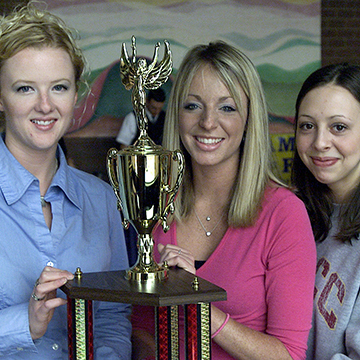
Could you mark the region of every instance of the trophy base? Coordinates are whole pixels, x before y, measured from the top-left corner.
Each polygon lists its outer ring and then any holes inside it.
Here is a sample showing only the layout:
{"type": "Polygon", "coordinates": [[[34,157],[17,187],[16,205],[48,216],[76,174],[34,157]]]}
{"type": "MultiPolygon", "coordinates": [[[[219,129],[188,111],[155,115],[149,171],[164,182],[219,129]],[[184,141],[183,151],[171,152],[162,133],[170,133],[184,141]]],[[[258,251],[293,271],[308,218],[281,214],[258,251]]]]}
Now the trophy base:
{"type": "Polygon", "coordinates": [[[143,269],[137,266],[134,266],[134,267],[126,271],[126,275],[125,277],[127,280],[140,282],[151,281],[161,281],[167,278],[168,276],[168,267],[163,267],[159,266],[154,269],[149,270],[143,269]]]}

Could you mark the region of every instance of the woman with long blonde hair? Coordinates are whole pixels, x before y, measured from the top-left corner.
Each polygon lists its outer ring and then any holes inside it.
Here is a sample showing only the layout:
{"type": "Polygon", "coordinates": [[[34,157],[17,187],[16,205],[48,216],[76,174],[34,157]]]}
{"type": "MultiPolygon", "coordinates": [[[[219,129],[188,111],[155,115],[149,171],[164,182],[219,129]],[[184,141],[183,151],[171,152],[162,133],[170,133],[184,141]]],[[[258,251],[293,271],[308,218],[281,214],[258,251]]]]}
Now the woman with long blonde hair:
{"type": "MultiPolygon", "coordinates": [[[[311,326],[311,313],[315,266],[315,248],[309,220],[304,206],[300,200],[277,180],[272,171],[271,152],[266,104],[261,83],[255,67],[245,55],[233,47],[223,42],[215,42],[208,45],[198,45],[190,50],[181,64],[173,85],[168,105],[163,142],[164,146],[172,150],[179,148],[183,151],[186,163],[185,178],[175,204],[176,214],[169,230],[165,235],[159,227],[154,235],[158,251],[155,256],[158,261],[183,268],[227,290],[227,300],[211,304],[212,359],[304,359],[308,333],[311,326]]],[[[150,308],[134,307],[133,315],[134,358],[139,359],[154,355],[152,336],[153,320],[150,308]]],[[[181,351],[181,360],[186,357],[181,351]]]]}

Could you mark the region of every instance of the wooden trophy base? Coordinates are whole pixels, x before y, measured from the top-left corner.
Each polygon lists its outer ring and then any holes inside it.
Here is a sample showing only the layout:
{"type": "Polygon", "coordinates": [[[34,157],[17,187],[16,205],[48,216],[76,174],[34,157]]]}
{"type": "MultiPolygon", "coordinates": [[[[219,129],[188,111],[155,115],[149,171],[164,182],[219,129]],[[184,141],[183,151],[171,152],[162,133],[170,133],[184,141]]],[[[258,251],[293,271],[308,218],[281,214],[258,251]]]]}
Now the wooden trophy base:
{"type": "Polygon", "coordinates": [[[199,359],[211,359],[210,302],[226,300],[226,291],[221,288],[182,269],[172,267],[168,272],[168,277],[160,281],[149,280],[142,282],[126,279],[126,271],[115,271],[91,273],[83,273],[78,270],[73,281],[68,281],[61,289],[68,296],[69,360],[93,359],[92,300],[127,303],[135,305],[151,306],[155,307],[157,329],[156,334],[157,351],[156,358],[174,360],[179,358],[178,326],[178,306],[185,305],[185,333],[187,358],[192,360],[199,359]]]}

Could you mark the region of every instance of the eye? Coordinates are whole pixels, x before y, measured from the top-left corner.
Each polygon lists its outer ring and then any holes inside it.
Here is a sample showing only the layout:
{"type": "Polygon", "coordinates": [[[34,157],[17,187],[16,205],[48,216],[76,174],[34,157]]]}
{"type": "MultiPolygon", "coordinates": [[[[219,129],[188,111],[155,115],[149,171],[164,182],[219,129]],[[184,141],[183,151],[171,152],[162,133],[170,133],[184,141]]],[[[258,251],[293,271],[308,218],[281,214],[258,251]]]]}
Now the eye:
{"type": "Polygon", "coordinates": [[[191,111],[194,110],[198,109],[200,107],[197,104],[193,103],[187,103],[184,105],[184,109],[187,110],[191,111]]]}
{"type": "Polygon", "coordinates": [[[310,130],[314,128],[314,125],[310,123],[302,123],[298,125],[299,129],[306,131],[306,130],[310,130]]]}
{"type": "Polygon", "coordinates": [[[347,126],[343,124],[335,124],[334,123],[333,128],[336,132],[345,132],[343,131],[347,129],[347,126]]]}
{"type": "Polygon", "coordinates": [[[23,86],[21,86],[17,88],[17,92],[23,93],[27,93],[31,91],[33,89],[29,86],[25,85],[23,86]]]}
{"type": "Polygon", "coordinates": [[[58,84],[54,86],[53,89],[54,90],[58,92],[64,91],[68,90],[69,87],[65,85],[61,84],[58,84]]]}
{"type": "Polygon", "coordinates": [[[236,108],[232,106],[228,105],[222,105],[220,109],[225,112],[235,112],[236,110],[236,108]]]}

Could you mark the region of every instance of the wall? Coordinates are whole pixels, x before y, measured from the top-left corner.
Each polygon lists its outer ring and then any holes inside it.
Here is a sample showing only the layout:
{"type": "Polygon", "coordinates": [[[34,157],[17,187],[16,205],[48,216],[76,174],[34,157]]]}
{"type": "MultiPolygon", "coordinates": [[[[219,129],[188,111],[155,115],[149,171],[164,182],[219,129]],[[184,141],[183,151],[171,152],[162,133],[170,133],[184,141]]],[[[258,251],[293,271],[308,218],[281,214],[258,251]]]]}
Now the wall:
{"type": "Polygon", "coordinates": [[[322,0],[321,5],[322,9],[321,32],[321,56],[323,65],[345,61],[357,63],[360,63],[360,0],[322,0]]]}
{"type": "MultiPolygon", "coordinates": [[[[243,51],[253,61],[261,76],[269,106],[270,118],[270,127],[274,149],[283,165],[281,171],[288,177],[290,167],[288,163],[291,156],[286,149],[292,149],[286,143],[292,143],[287,134],[293,132],[292,121],[294,100],[304,78],[312,71],[320,66],[320,0],[229,0],[225,2],[221,0],[193,0],[189,1],[177,0],[168,1],[158,0],[116,0],[112,1],[102,0],[87,1],[79,0],[46,0],[50,10],[58,14],[71,26],[77,29],[80,35],[80,43],[90,64],[92,79],[97,79],[104,71],[111,75],[106,77],[99,93],[93,96],[97,104],[90,103],[79,108],[75,115],[76,123],[71,133],[65,137],[70,155],[79,167],[90,172],[103,172],[108,140],[114,139],[123,117],[131,108],[130,93],[121,86],[118,66],[114,61],[118,60],[121,44],[125,42],[129,48],[131,34],[136,34],[139,56],[152,56],[155,41],[169,40],[173,54],[175,76],[179,63],[188,49],[197,43],[207,43],[215,39],[220,39],[228,42],[243,51]],[[98,149],[95,157],[93,148],[98,149]],[[100,147],[99,141],[105,145],[100,147]]],[[[11,7],[9,1],[3,2],[7,8],[11,7]]]]}
{"type": "Polygon", "coordinates": [[[0,0],[0,12],[1,14],[5,14],[11,11],[14,7],[15,6],[23,4],[24,4],[29,0],[0,0]]]}
{"type": "MultiPolygon", "coordinates": [[[[360,63],[360,0],[321,0],[321,62],[323,66],[331,63],[343,61],[356,62],[360,63]]],[[[283,145],[288,143],[292,144],[291,139],[286,138],[285,140],[281,139],[277,139],[273,140],[275,148],[278,140],[278,151],[283,151],[285,155],[284,159],[284,167],[288,167],[288,158],[287,149],[283,145]]],[[[12,0],[0,0],[0,12],[5,12],[12,8],[13,6],[26,1],[12,0]]]]}
{"type": "MultiPolygon", "coordinates": [[[[321,61],[322,65],[343,61],[356,62],[360,63],[360,0],[321,0],[321,61]]],[[[293,139],[287,135],[280,135],[272,134],[274,150],[278,153],[278,165],[285,172],[289,172],[291,165],[291,152],[293,149],[293,139]]],[[[81,140],[85,144],[77,142],[73,139],[68,139],[69,150],[74,154],[75,160],[81,163],[81,156],[78,160],[79,154],[84,153],[88,154],[90,161],[88,165],[98,169],[99,165],[95,164],[94,154],[88,150],[96,148],[99,150],[101,144],[94,145],[94,138],[89,138],[90,145],[86,144],[86,139],[81,140]]],[[[27,2],[25,0],[0,0],[0,13],[6,13],[16,5],[27,2]]],[[[105,141],[110,139],[103,139],[106,143],[101,151],[103,157],[107,147],[111,145],[105,141]]],[[[92,173],[92,169],[88,168],[84,164],[84,169],[92,173]]],[[[302,2],[310,4],[315,1],[312,0],[302,2]]],[[[104,163],[100,161],[102,165],[101,171],[104,171],[104,163]]],[[[58,0],[53,1],[58,4],[58,0]]],[[[66,4],[60,1],[59,3],[66,4]]],[[[308,55],[305,49],[306,56],[308,55]]]]}

